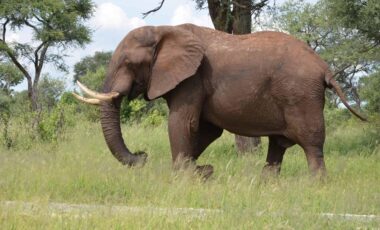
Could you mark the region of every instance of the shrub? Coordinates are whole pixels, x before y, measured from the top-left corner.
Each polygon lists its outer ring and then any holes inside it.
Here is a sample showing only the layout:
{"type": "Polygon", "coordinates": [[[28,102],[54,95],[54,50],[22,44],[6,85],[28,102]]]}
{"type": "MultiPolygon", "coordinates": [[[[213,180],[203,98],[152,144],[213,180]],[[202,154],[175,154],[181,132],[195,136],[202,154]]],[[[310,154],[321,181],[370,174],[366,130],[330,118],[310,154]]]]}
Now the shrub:
{"type": "Polygon", "coordinates": [[[59,103],[53,110],[47,111],[42,112],[40,116],[38,123],[37,131],[39,136],[43,141],[54,142],[63,137],[66,128],[75,125],[73,114],[75,108],[72,106],[59,103]]]}

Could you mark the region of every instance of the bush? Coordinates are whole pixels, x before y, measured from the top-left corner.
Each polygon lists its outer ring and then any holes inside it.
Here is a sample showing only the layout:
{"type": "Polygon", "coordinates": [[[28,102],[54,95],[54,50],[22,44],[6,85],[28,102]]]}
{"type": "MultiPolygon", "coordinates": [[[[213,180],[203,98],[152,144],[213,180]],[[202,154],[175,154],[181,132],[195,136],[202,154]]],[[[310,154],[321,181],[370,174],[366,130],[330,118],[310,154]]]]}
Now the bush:
{"type": "Polygon", "coordinates": [[[343,109],[339,108],[326,106],[324,113],[325,121],[327,129],[334,129],[340,126],[345,123],[353,116],[347,109],[343,109]]]}
{"type": "Polygon", "coordinates": [[[84,119],[88,121],[95,122],[99,122],[100,115],[100,111],[98,106],[89,105],[78,101],[72,94],[71,92],[65,92],[62,96],[60,100],[61,105],[62,104],[71,106],[73,109],[73,113],[75,113],[75,116],[84,116],[84,119]]]}
{"type": "Polygon", "coordinates": [[[380,93],[379,89],[380,85],[380,69],[379,71],[367,77],[364,77],[360,79],[362,86],[360,93],[362,97],[367,103],[365,106],[368,111],[375,114],[380,114],[380,93]]]}
{"type": "Polygon", "coordinates": [[[340,155],[358,154],[365,155],[369,155],[375,153],[378,149],[380,145],[380,119],[374,120],[367,122],[358,121],[357,117],[353,117],[342,124],[338,127],[329,131],[328,132],[328,137],[326,140],[326,145],[325,152],[330,153],[337,153],[340,155]]]}
{"type": "Polygon", "coordinates": [[[0,126],[2,134],[1,133],[0,140],[3,146],[7,148],[28,149],[32,147],[39,142],[52,142],[54,143],[65,138],[67,128],[74,126],[76,117],[75,110],[75,106],[60,103],[53,108],[41,110],[37,112],[31,112],[29,107],[23,107],[17,106],[17,111],[23,110],[19,113],[9,113],[9,116],[1,116],[0,120],[1,120],[0,126]]]}
{"type": "Polygon", "coordinates": [[[122,104],[121,111],[121,121],[124,123],[132,122],[135,123],[141,123],[145,126],[153,125],[154,126],[160,125],[164,121],[166,120],[168,113],[168,109],[166,103],[163,99],[159,99],[154,101],[146,101],[141,98],[132,101],[124,100],[122,104]]]}
{"type": "Polygon", "coordinates": [[[66,105],[60,102],[53,110],[47,111],[42,112],[39,118],[37,131],[40,138],[44,141],[52,142],[56,142],[57,140],[62,138],[67,127],[73,126],[75,124],[73,115],[74,113],[74,106],[66,105]]]}
{"type": "Polygon", "coordinates": [[[160,113],[161,112],[156,109],[150,111],[148,115],[143,119],[142,123],[144,127],[153,126],[158,126],[164,122],[166,120],[164,115],[160,113]]]}

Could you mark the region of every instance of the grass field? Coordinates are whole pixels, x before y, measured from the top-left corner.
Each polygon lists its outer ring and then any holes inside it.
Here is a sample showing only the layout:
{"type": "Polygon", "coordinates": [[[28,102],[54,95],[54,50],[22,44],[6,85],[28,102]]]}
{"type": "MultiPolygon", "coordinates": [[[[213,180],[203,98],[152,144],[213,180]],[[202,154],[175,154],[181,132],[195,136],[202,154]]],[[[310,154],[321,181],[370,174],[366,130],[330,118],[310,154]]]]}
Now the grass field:
{"type": "Polygon", "coordinates": [[[306,160],[303,151],[298,147],[291,148],[286,153],[280,177],[266,182],[260,180],[260,174],[265,161],[267,142],[265,138],[262,148],[255,154],[238,157],[233,145],[233,136],[226,131],[221,138],[211,145],[199,160],[200,164],[211,163],[216,171],[209,181],[203,182],[189,171],[174,173],[171,169],[171,158],[167,134],[165,126],[143,128],[136,125],[131,127],[123,126],[123,132],[128,146],[133,150],[144,150],[149,153],[148,163],[142,168],[129,169],[119,164],[109,152],[104,142],[99,124],[84,122],[79,126],[69,129],[60,144],[44,144],[37,141],[31,149],[6,150],[1,148],[0,159],[0,202],[11,201],[22,201],[37,203],[42,207],[37,212],[25,213],[19,208],[10,209],[0,205],[0,229],[200,229],[380,229],[380,219],[368,221],[324,217],[320,213],[332,213],[371,214],[380,216],[380,150],[378,140],[379,135],[371,125],[356,122],[337,128],[329,128],[325,151],[325,156],[328,173],[327,181],[322,182],[309,178],[306,160]],[[109,212],[102,209],[96,210],[90,215],[82,216],[68,214],[52,216],[47,206],[51,202],[75,204],[108,205],[122,205],[138,207],[171,208],[199,208],[217,210],[201,217],[188,214],[172,215],[153,211],[122,213],[109,212]]]}

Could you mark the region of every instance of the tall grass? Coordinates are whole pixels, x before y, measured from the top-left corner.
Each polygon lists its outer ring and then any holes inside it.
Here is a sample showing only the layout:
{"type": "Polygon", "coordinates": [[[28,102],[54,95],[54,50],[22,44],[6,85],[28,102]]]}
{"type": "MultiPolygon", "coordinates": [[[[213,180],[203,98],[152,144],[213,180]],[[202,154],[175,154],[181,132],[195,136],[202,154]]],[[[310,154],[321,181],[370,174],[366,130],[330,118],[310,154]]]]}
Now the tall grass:
{"type": "Polygon", "coordinates": [[[338,213],[371,214],[380,215],[380,162],[379,135],[373,125],[355,122],[328,131],[325,155],[329,178],[323,182],[310,178],[304,154],[300,147],[293,147],[286,152],[280,178],[264,182],[260,178],[261,170],[265,162],[267,139],[255,154],[238,157],[234,148],[233,136],[227,132],[207,149],[199,159],[198,164],[212,164],[216,171],[210,180],[204,182],[189,171],[172,172],[169,142],[165,124],[157,127],[123,126],[124,137],[131,150],[144,150],[149,153],[148,163],[143,167],[130,169],[119,164],[111,155],[104,142],[99,124],[82,121],[79,125],[69,129],[65,135],[64,141],[53,144],[35,142],[32,148],[11,150],[1,149],[0,158],[0,202],[8,200],[26,201],[44,204],[51,202],[138,206],[142,207],[185,208],[198,208],[217,209],[222,211],[197,218],[187,215],[174,216],[157,214],[152,212],[121,215],[99,211],[85,218],[77,218],[71,214],[52,218],[47,207],[32,215],[25,215],[19,210],[10,210],[0,205],[0,229],[53,229],[57,228],[62,229],[186,229],[198,228],[207,229],[337,229],[378,228],[380,224],[377,220],[367,222],[330,219],[318,215],[325,212],[338,213]]]}

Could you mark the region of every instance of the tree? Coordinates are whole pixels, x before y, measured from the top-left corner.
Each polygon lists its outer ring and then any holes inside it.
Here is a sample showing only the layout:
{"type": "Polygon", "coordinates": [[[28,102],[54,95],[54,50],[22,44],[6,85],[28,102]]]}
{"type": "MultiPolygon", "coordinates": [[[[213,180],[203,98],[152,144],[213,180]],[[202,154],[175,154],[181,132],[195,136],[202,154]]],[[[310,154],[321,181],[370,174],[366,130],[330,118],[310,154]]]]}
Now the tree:
{"type": "Polygon", "coordinates": [[[9,149],[12,145],[12,141],[9,135],[8,128],[9,130],[10,109],[12,101],[12,87],[20,83],[23,78],[21,74],[12,63],[0,62],[0,127],[2,127],[2,136],[3,144],[9,149]]]}
{"type": "Polygon", "coordinates": [[[23,78],[21,74],[17,69],[12,63],[2,62],[0,62],[0,121],[6,122],[5,118],[9,117],[10,109],[10,105],[12,100],[11,96],[12,92],[12,87],[18,84],[22,81],[23,78]]]}
{"type": "Polygon", "coordinates": [[[331,0],[326,2],[330,18],[336,19],[342,27],[358,30],[362,34],[366,36],[370,39],[380,43],[380,1],[376,0],[331,0]]]}
{"type": "MultiPolygon", "coordinates": [[[[339,19],[329,18],[329,1],[321,0],[315,4],[307,3],[301,0],[296,1],[289,1],[279,8],[275,22],[282,29],[303,40],[314,50],[319,53],[324,60],[329,64],[333,72],[337,73],[336,77],[344,90],[348,95],[349,100],[354,101],[357,107],[362,107],[362,101],[359,92],[360,84],[358,78],[375,72],[375,66],[379,64],[380,60],[380,50],[379,43],[361,33],[356,29],[342,27],[339,19]]],[[[329,94],[332,104],[337,106],[338,100],[335,94],[329,94]]]]}
{"type": "Polygon", "coordinates": [[[47,75],[45,75],[41,80],[40,84],[38,86],[38,93],[40,100],[38,101],[40,109],[41,108],[46,107],[49,111],[56,106],[57,102],[58,102],[60,97],[63,93],[65,90],[65,83],[61,80],[53,78],[47,75]]]}
{"type": "Polygon", "coordinates": [[[10,96],[13,87],[17,85],[22,82],[23,77],[22,75],[16,67],[11,63],[4,62],[0,62],[0,92],[1,90],[4,95],[10,96]]]}
{"type": "MultiPolygon", "coordinates": [[[[112,52],[97,52],[93,55],[86,56],[74,65],[74,82],[78,80],[83,83],[90,88],[100,92],[102,91],[103,83],[106,75],[106,71],[108,66],[109,61],[111,60],[112,52]]],[[[97,107],[94,109],[93,107],[89,108],[86,104],[77,103],[77,99],[73,101],[77,106],[77,110],[82,112],[86,117],[86,119],[93,121],[98,121],[99,117],[99,108],[97,107]]],[[[68,102],[73,98],[71,94],[69,95],[65,95],[64,100],[68,102]]]]}
{"type": "MultiPolygon", "coordinates": [[[[74,69],[74,81],[78,80],[83,77],[87,75],[89,73],[94,73],[98,71],[98,68],[102,68],[105,70],[107,67],[111,59],[112,54],[112,50],[107,52],[97,52],[92,56],[88,56],[84,58],[79,62],[75,64],[74,69]]],[[[102,86],[100,85],[99,85],[94,89],[98,89],[100,91],[102,90],[98,88],[102,86]]],[[[104,75],[102,79],[103,81],[104,79],[104,75]]],[[[87,86],[91,86],[93,85],[89,85],[87,86]]]]}
{"type": "Polygon", "coordinates": [[[195,0],[198,9],[203,9],[207,2],[209,13],[215,28],[215,29],[223,31],[232,34],[246,34],[251,33],[252,25],[252,16],[258,17],[263,10],[268,6],[270,0],[262,0],[258,1],[252,0],[235,0],[237,1],[229,0],[195,0]]]}
{"type": "Polygon", "coordinates": [[[366,102],[367,102],[366,107],[370,112],[380,114],[380,90],[379,92],[380,86],[380,71],[378,70],[377,72],[361,79],[360,78],[362,86],[362,87],[360,91],[360,94],[366,102]]]}
{"type": "Polygon", "coordinates": [[[44,64],[49,62],[59,70],[67,72],[67,68],[63,60],[65,50],[70,47],[82,46],[90,41],[91,30],[84,25],[84,21],[88,20],[92,14],[94,6],[90,0],[47,0],[43,1],[17,0],[2,0],[0,7],[0,35],[0,53],[10,61],[21,71],[28,84],[28,97],[31,102],[32,109],[36,110],[38,106],[38,85],[44,64]],[[25,43],[14,41],[9,41],[7,35],[9,30],[18,31],[27,29],[31,30],[33,35],[32,41],[25,43]],[[33,72],[28,67],[31,63],[33,72]]]}

